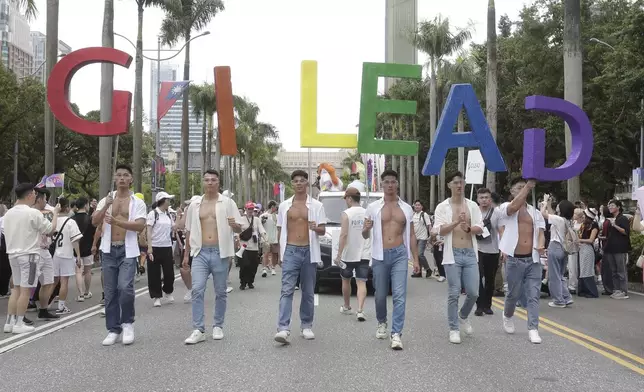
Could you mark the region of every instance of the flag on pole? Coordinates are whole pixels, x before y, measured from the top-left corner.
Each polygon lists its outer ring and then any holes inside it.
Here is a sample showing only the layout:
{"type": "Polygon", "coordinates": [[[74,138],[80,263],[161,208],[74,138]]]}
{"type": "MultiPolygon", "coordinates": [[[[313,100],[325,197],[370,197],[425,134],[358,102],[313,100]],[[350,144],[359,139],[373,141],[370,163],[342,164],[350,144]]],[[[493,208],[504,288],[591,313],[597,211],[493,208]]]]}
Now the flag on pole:
{"type": "Polygon", "coordinates": [[[41,180],[36,186],[36,188],[40,188],[44,187],[49,188],[64,188],[64,181],[65,173],[56,173],[49,176],[44,175],[41,180]]]}
{"type": "Polygon", "coordinates": [[[45,175],[44,175],[41,180],[35,187],[37,188],[41,188],[45,187],[45,184],[47,176],[45,175]]]}
{"type": "Polygon", "coordinates": [[[170,82],[161,82],[161,87],[159,92],[157,112],[157,122],[159,122],[167,113],[188,86],[191,81],[174,81],[170,82]]]}

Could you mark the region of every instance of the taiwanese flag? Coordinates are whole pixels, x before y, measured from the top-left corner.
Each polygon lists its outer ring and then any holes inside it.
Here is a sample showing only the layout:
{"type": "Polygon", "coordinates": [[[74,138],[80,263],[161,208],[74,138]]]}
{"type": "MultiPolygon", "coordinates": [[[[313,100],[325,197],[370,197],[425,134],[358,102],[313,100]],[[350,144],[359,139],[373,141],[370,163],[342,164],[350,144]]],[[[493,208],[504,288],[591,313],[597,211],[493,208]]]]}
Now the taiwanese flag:
{"type": "Polygon", "coordinates": [[[178,81],[174,82],[161,82],[161,87],[160,87],[158,104],[157,115],[157,121],[159,122],[166,115],[168,111],[174,104],[178,98],[182,95],[184,91],[189,85],[190,81],[178,81]]]}

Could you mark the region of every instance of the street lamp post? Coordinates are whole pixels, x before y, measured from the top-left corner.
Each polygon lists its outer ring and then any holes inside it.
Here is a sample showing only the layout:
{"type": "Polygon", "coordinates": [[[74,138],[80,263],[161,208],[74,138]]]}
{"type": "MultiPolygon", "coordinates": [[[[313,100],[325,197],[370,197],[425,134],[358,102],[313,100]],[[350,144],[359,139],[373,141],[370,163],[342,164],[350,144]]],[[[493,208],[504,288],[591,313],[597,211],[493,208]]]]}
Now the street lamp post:
{"type": "MultiPolygon", "coordinates": [[[[210,31],[206,31],[201,34],[195,36],[186,42],[184,44],[179,50],[169,49],[162,49],[161,36],[158,36],[157,47],[156,49],[142,49],[143,52],[157,51],[157,57],[153,58],[142,55],[142,57],[148,60],[157,62],[157,78],[156,89],[157,103],[159,96],[161,81],[160,71],[161,69],[160,65],[162,61],[167,61],[179,55],[190,42],[196,39],[210,34],[210,31]],[[175,52],[172,56],[165,58],[161,58],[161,52],[175,52]]],[[[155,125],[155,159],[160,156],[161,152],[160,137],[160,124],[153,121],[155,125]]],[[[123,38],[133,46],[136,50],[136,46],[130,39],[123,35],[114,32],[114,35],[123,38]]],[[[152,184],[153,201],[156,197],[158,180],[157,178],[157,183],[152,184]]]]}
{"type": "MultiPolygon", "coordinates": [[[[640,127],[640,143],[639,164],[640,169],[644,168],[644,122],[641,122],[640,127]]],[[[595,38],[590,38],[590,41],[596,43],[603,45],[611,49],[611,50],[616,51],[615,47],[614,47],[606,42],[595,38]]],[[[641,97],[640,104],[641,110],[644,114],[644,96],[641,97]]]]}

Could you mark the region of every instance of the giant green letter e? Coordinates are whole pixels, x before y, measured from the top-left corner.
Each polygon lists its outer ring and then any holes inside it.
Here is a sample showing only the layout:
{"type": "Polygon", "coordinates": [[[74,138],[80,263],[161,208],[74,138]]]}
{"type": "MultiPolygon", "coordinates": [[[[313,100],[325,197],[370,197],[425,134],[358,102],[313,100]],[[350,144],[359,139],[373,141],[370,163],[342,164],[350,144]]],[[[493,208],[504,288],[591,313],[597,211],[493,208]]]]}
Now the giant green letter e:
{"type": "Polygon", "coordinates": [[[418,154],[419,147],[417,141],[376,140],[375,135],[377,113],[416,114],[417,101],[389,100],[378,98],[378,80],[379,76],[398,78],[409,78],[422,79],[422,67],[418,65],[379,63],[363,63],[362,83],[358,143],[358,153],[365,153],[412,156],[418,154]]]}

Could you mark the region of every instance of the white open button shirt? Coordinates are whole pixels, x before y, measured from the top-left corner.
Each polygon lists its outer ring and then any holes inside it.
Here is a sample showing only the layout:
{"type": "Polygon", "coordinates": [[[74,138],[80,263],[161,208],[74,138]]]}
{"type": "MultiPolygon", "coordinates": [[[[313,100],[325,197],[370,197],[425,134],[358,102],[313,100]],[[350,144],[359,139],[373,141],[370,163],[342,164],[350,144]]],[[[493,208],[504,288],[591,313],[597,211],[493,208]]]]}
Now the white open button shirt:
{"type": "MultiPolygon", "coordinates": [[[[277,223],[277,227],[281,229],[280,237],[279,241],[280,245],[280,259],[283,259],[287,243],[287,236],[288,232],[287,221],[287,214],[293,203],[293,196],[280,204],[278,212],[277,223]]],[[[308,221],[315,221],[318,225],[327,224],[327,219],[324,209],[323,204],[317,200],[313,199],[309,196],[307,196],[306,205],[308,209],[308,221]]],[[[322,263],[321,257],[320,244],[318,236],[315,232],[309,230],[309,240],[311,263],[322,263]]]]}

